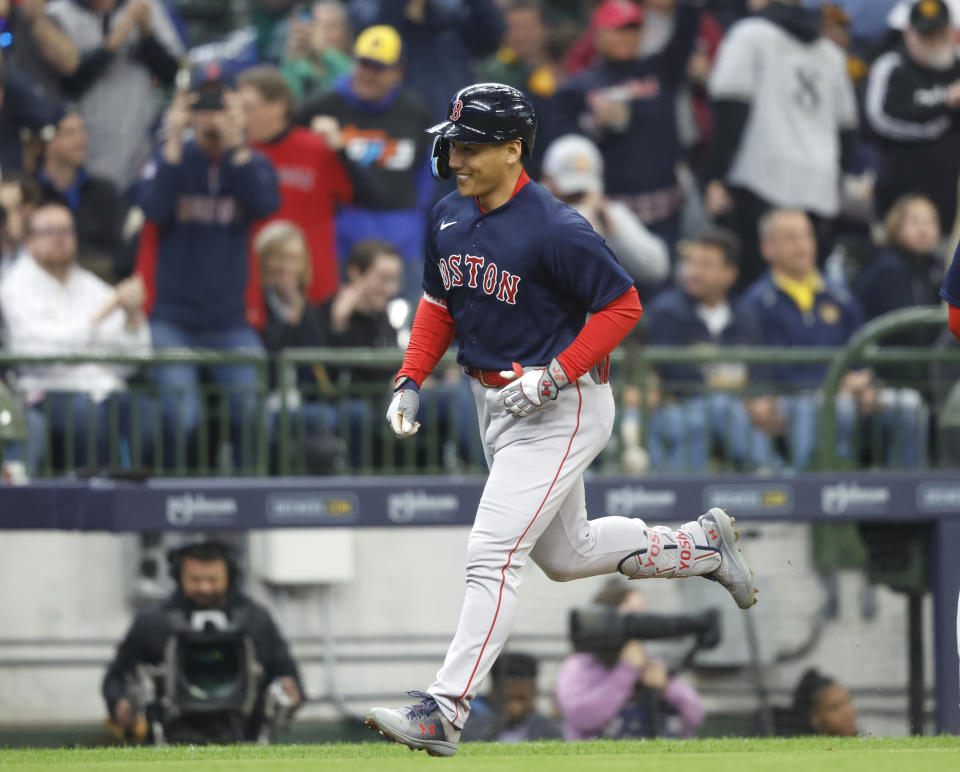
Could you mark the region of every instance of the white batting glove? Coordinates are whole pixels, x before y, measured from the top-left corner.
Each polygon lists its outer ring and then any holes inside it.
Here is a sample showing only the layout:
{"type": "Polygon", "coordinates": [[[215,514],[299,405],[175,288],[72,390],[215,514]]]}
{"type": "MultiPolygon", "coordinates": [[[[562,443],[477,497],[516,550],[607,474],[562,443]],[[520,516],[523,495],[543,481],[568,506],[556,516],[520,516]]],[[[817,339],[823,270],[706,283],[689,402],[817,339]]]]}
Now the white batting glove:
{"type": "Polygon", "coordinates": [[[541,408],[549,401],[556,400],[559,391],[571,382],[556,358],[545,368],[534,368],[524,373],[519,364],[514,363],[514,369],[501,371],[501,376],[505,378],[516,378],[516,381],[501,389],[496,397],[503,402],[507,411],[518,417],[524,417],[541,408]]]}
{"type": "Polygon", "coordinates": [[[386,418],[397,437],[402,439],[413,435],[419,430],[420,424],[416,419],[420,404],[419,389],[415,382],[406,377],[397,387],[387,411],[386,418]]]}

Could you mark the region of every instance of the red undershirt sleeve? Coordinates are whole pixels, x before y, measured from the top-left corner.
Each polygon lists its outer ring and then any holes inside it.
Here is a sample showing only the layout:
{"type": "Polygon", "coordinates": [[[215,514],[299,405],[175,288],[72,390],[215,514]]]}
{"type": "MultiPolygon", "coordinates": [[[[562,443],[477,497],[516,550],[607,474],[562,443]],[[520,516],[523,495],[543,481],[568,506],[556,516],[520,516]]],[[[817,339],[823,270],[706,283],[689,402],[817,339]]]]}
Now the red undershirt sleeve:
{"type": "Polygon", "coordinates": [[[635,286],[631,288],[591,316],[575,339],[557,358],[564,371],[570,380],[574,381],[587,372],[611,353],[634,327],[642,314],[642,307],[635,286]]]}
{"type": "Polygon", "coordinates": [[[403,363],[396,377],[406,376],[412,379],[419,387],[423,381],[433,370],[452,342],[455,332],[455,324],[447,308],[438,302],[422,298],[418,306],[412,326],[410,338],[403,363]]]}
{"type": "Polygon", "coordinates": [[[949,328],[958,339],[960,339],[960,307],[951,305],[949,308],[949,328]]]}

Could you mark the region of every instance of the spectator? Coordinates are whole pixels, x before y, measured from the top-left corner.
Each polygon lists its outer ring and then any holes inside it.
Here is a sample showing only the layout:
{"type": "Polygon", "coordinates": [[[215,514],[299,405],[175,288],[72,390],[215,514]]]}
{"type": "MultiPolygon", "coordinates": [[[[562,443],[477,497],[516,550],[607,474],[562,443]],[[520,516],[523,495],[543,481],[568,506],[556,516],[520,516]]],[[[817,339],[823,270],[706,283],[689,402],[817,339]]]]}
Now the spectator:
{"type": "Polygon", "coordinates": [[[246,725],[236,726],[237,716],[222,713],[184,714],[163,727],[166,741],[197,743],[255,741],[265,720],[264,707],[267,689],[278,682],[294,709],[302,702],[303,689],[298,670],[287,644],[267,609],[256,603],[242,592],[240,570],[232,548],[223,542],[210,540],[190,544],[169,553],[171,570],[177,586],[175,591],[158,605],[139,613],[120,644],[104,678],[102,690],[111,719],[122,729],[132,733],[138,721],[134,697],[127,689],[138,665],[158,666],[164,663],[166,647],[177,631],[184,628],[202,629],[216,617],[224,627],[240,630],[252,644],[254,657],[263,669],[254,682],[257,699],[246,725]]]}
{"type": "Polygon", "coordinates": [[[340,0],[318,0],[314,4],[312,9],[313,19],[318,28],[322,31],[322,35],[327,47],[334,49],[346,55],[349,59],[353,42],[353,35],[344,3],[340,0]]]}
{"type": "MultiPolygon", "coordinates": [[[[860,304],[843,289],[825,281],[816,268],[816,242],[809,216],[799,210],[774,210],[760,220],[761,249],[771,269],[751,285],[743,295],[738,310],[750,316],[761,344],[786,348],[800,346],[844,346],[863,321],[860,304]]],[[[846,373],[834,406],[837,425],[837,456],[851,464],[854,460],[853,435],[858,412],[881,421],[884,438],[900,440],[886,443],[888,464],[917,465],[920,449],[924,447],[921,404],[915,391],[879,390],[869,369],[846,373]]],[[[780,397],[760,396],[751,401],[750,410],[754,424],[771,435],[784,434],[789,444],[791,461],[796,469],[808,467],[816,444],[816,413],[823,398],[815,392],[826,374],[826,365],[786,364],[759,369],[757,373],[759,383],[776,385],[782,393],[794,388],[798,393],[780,397]]]]}
{"type": "MultiPolygon", "coordinates": [[[[291,222],[276,221],[263,228],[254,243],[262,263],[264,288],[267,304],[267,322],[263,331],[264,346],[272,353],[286,348],[335,347],[392,348],[397,346],[397,335],[386,314],[387,305],[398,291],[402,267],[400,257],[390,244],[371,240],[358,242],[347,261],[345,282],[331,298],[318,307],[304,297],[303,288],[309,274],[309,249],[302,231],[291,222]]],[[[364,388],[379,387],[388,382],[392,373],[391,369],[330,367],[319,364],[298,368],[298,395],[291,400],[288,394],[288,407],[294,410],[294,431],[305,439],[318,433],[337,433],[342,426],[349,426],[350,460],[355,469],[362,464],[363,434],[370,431],[374,415],[363,392],[364,388]],[[329,397],[349,394],[349,398],[331,404],[325,403],[329,397]]]]}
{"type": "Polygon", "coordinates": [[[836,737],[852,737],[860,734],[857,725],[857,710],[852,702],[849,690],[837,681],[822,674],[814,668],[809,668],[803,675],[795,688],[793,698],[793,711],[797,720],[798,734],[811,734],[836,737]]]}
{"type": "Polygon", "coordinates": [[[840,3],[824,3],[821,7],[822,18],[821,27],[821,33],[823,37],[835,43],[846,55],[847,73],[855,87],[862,86],[869,71],[869,66],[865,60],[853,52],[853,42],[851,20],[850,14],[840,3]]]}
{"type": "Polygon", "coordinates": [[[548,98],[556,92],[557,84],[552,69],[548,66],[547,45],[548,30],[542,16],[540,3],[536,0],[510,0],[505,4],[504,15],[506,28],[499,51],[477,64],[478,80],[503,83],[522,90],[532,97],[548,98]]]}
{"type": "MultiPolygon", "coordinates": [[[[856,292],[868,320],[897,309],[912,306],[936,304],[945,273],[944,260],[938,249],[941,237],[938,213],[932,202],[923,195],[909,194],[899,198],[888,212],[884,222],[885,237],[883,246],[861,272],[857,281],[856,292]]],[[[934,341],[923,334],[924,345],[929,345],[934,341]]]]}
{"type": "Polygon", "coordinates": [[[881,161],[875,196],[877,214],[882,218],[898,198],[905,193],[919,193],[931,199],[937,208],[942,229],[949,233],[953,227],[958,203],[957,182],[960,172],[960,63],[957,56],[955,34],[949,11],[943,0],[916,3],[911,10],[909,26],[903,30],[903,44],[881,56],[871,66],[865,97],[865,116],[870,129],[879,140],[881,161]]]}
{"type": "MultiPolygon", "coordinates": [[[[156,348],[192,347],[225,350],[261,350],[259,338],[246,322],[244,297],[248,276],[248,246],[252,223],[274,212],[280,204],[276,175],[268,160],[245,144],[243,111],[237,94],[226,91],[214,72],[199,73],[192,93],[177,92],[166,117],[167,138],[143,174],[138,195],[145,216],[157,227],[155,297],[150,322],[156,348]],[[189,125],[195,138],[184,141],[183,134],[189,125]]],[[[167,461],[171,461],[180,430],[190,434],[201,419],[196,365],[166,365],[155,369],[153,377],[162,391],[167,461]]],[[[212,380],[229,391],[234,464],[240,463],[243,426],[256,381],[256,370],[246,365],[211,367],[212,380]]]]}
{"type": "MultiPolygon", "coordinates": [[[[703,722],[705,713],[701,698],[691,684],[682,676],[670,673],[664,662],[648,655],[641,640],[629,640],[618,649],[595,652],[580,652],[569,655],[562,663],[557,676],[556,699],[564,720],[563,731],[565,740],[613,738],[691,737],[703,722]]],[[[644,593],[619,581],[610,581],[594,599],[594,603],[615,607],[621,614],[642,613],[645,609],[644,593]]]]}
{"type": "MultiPolygon", "coordinates": [[[[141,308],[144,297],[143,281],[131,277],[113,288],[77,264],[77,239],[73,216],[68,208],[58,203],[45,203],[31,216],[26,241],[27,251],[8,272],[0,289],[0,313],[4,319],[7,347],[17,354],[63,354],[149,351],[150,332],[141,308]]],[[[66,461],[95,466],[117,458],[118,449],[108,439],[109,415],[116,409],[120,417],[122,434],[129,438],[131,427],[136,427],[142,441],[133,445],[133,463],[140,463],[142,447],[150,448],[149,436],[153,425],[150,407],[145,399],[131,400],[125,388],[129,368],[90,363],[79,365],[38,365],[21,367],[17,385],[31,407],[27,467],[34,473],[45,455],[47,432],[53,436],[52,448],[64,448],[71,431],[76,445],[64,450],[66,461]],[[87,457],[87,447],[97,445],[97,458],[87,457]],[[86,437],[89,426],[96,427],[96,439],[86,437]]]]}
{"type": "Polygon", "coordinates": [[[742,251],[740,286],[746,287],[765,271],[757,243],[757,222],[770,207],[805,210],[815,222],[822,255],[828,255],[832,241],[831,222],[839,211],[841,174],[854,140],[857,123],[856,100],[842,51],[820,35],[819,14],[797,6],[793,0],[775,0],[765,10],[734,25],[723,42],[708,86],[714,102],[714,144],[704,200],[709,213],[728,222],[740,238],[742,251]]]}
{"type": "Polygon", "coordinates": [[[376,26],[364,30],[357,38],[354,49],[354,67],[350,75],[337,82],[333,91],[304,106],[300,121],[324,135],[329,147],[335,150],[343,149],[347,159],[362,170],[368,181],[366,188],[356,190],[353,205],[342,207],[337,218],[338,252],[342,260],[358,241],[388,235],[404,259],[404,294],[415,306],[422,294],[421,282],[424,248],[425,217],[420,204],[420,189],[427,171],[428,137],[423,131],[431,122],[420,98],[410,89],[403,87],[403,61],[400,36],[392,27],[376,26]]]}
{"type": "Polygon", "coordinates": [[[659,285],[667,278],[670,268],[668,249],[662,240],[648,231],[628,207],[621,202],[610,200],[604,195],[603,172],[603,159],[597,147],[587,138],[577,135],[567,135],[552,142],[544,155],[543,184],[553,194],[576,209],[605,240],[620,262],[636,282],[651,287],[659,285]]]}
{"type": "MultiPolygon", "coordinates": [[[[268,352],[275,353],[287,348],[308,348],[323,346],[322,324],[317,306],[308,299],[306,292],[310,282],[312,267],[309,255],[310,251],[305,232],[295,223],[285,220],[273,220],[259,231],[252,243],[259,260],[266,311],[266,322],[262,331],[263,344],[268,352]]],[[[298,383],[316,385],[316,380],[309,369],[301,368],[298,383]]]]}
{"type": "MultiPolygon", "coordinates": [[[[294,222],[274,220],[259,231],[253,243],[260,262],[263,292],[266,303],[266,321],[261,333],[265,349],[272,354],[286,349],[319,347],[326,344],[320,310],[305,296],[311,274],[310,252],[304,232],[294,222]]],[[[283,384],[275,368],[271,368],[271,394],[268,400],[268,416],[272,455],[278,463],[281,444],[277,428],[282,409],[288,412],[290,436],[285,447],[290,463],[302,462],[304,471],[310,474],[328,474],[339,471],[343,451],[333,432],[337,429],[336,408],[325,403],[333,394],[329,378],[322,363],[298,366],[295,384],[283,384]]]]}
{"type": "Polygon", "coordinates": [[[561,131],[586,134],[596,141],[604,160],[605,188],[610,197],[627,205],[647,227],[671,248],[678,238],[683,197],[677,178],[676,167],[682,156],[677,120],[676,106],[678,94],[686,79],[686,68],[696,40],[701,9],[690,0],[680,0],[673,36],[659,54],[645,58],[638,58],[643,20],[643,9],[629,0],[607,0],[597,7],[593,16],[596,49],[602,59],[563,85],[557,95],[561,131]]]}
{"type": "Polygon", "coordinates": [[[502,14],[493,0],[348,0],[348,10],[354,29],[361,30],[373,25],[388,25],[397,30],[402,38],[406,64],[405,83],[414,92],[423,98],[428,116],[446,114],[450,94],[476,81],[472,62],[494,53],[500,44],[504,29],[502,14]]]}
{"type": "Polygon", "coordinates": [[[309,18],[292,22],[282,69],[283,74],[290,85],[298,102],[307,99],[314,98],[329,90],[339,78],[349,72],[352,67],[352,60],[349,54],[349,28],[344,5],[338,0],[322,0],[314,4],[309,18]]]}
{"type": "Polygon", "coordinates": [[[3,221],[0,225],[0,283],[12,267],[25,252],[25,239],[27,223],[40,202],[40,189],[33,179],[23,174],[9,174],[0,179],[0,208],[4,213],[3,221]]]}
{"type": "Polygon", "coordinates": [[[307,298],[316,304],[331,297],[340,283],[340,267],[337,259],[334,215],[338,207],[352,199],[353,190],[342,159],[327,147],[323,138],[305,128],[293,125],[296,107],[292,92],[277,68],[266,65],[245,71],[238,79],[238,90],[245,111],[247,136],[252,148],[263,154],[272,164],[278,176],[281,205],[271,218],[291,221],[303,229],[307,237],[312,264],[310,269],[311,281],[307,288],[307,298]]]}
{"type": "Polygon", "coordinates": [[[79,56],[76,48],[70,40],[44,12],[45,0],[25,0],[17,4],[9,0],[0,0],[0,26],[9,37],[3,48],[3,52],[8,62],[16,67],[30,80],[51,94],[58,94],[58,79],[74,72],[79,63],[79,56]]]}
{"type": "MultiPolygon", "coordinates": [[[[873,13],[880,13],[884,6],[888,7],[889,11],[886,15],[885,22],[890,31],[894,33],[901,33],[910,26],[910,14],[917,0],[879,0],[873,13]]],[[[954,21],[960,19],[960,0],[946,0],[946,4],[954,21]]],[[[854,0],[846,0],[851,3],[854,0]]]]}
{"type": "Polygon", "coordinates": [[[6,61],[0,47],[0,170],[5,174],[23,169],[27,160],[21,138],[24,132],[40,135],[50,132],[62,115],[62,105],[27,76],[15,65],[6,61]]]}
{"type": "Polygon", "coordinates": [[[561,729],[555,719],[542,715],[536,708],[538,664],[536,659],[528,654],[516,652],[503,652],[490,669],[490,686],[487,698],[476,700],[471,707],[471,719],[460,738],[461,742],[515,742],[562,739],[561,729]]]}
{"type": "MultiPolygon", "coordinates": [[[[712,119],[707,91],[708,79],[724,33],[713,14],[705,10],[701,15],[697,41],[686,67],[687,82],[678,99],[678,127],[682,144],[686,148],[696,148],[696,161],[709,149],[712,131],[712,119]]],[[[676,0],[647,0],[644,4],[644,20],[641,44],[641,55],[650,56],[660,52],[673,36],[676,20],[676,0]]]]}
{"type": "Polygon", "coordinates": [[[184,50],[162,0],[51,0],[46,11],[78,49],[80,60],[75,70],[61,81],[63,93],[78,103],[89,133],[88,169],[91,174],[107,178],[121,191],[126,191],[135,180],[150,151],[149,131],[156,117],[157,101],[153,86],[154,79],[164,86],[172,86],[184,50]]]}
{"type": "Polygon", "coordinates": [[[87,138],[84,120],[78,110],[69,110],[61,120],[53,137],[47,142],[44,150],[43,165],[38,176],[45,200],[59,201],[72,211],[77,224],[78,263],[109,283],[131,272],[121,262],[124,256],[123,231],[126,207],[114,186],[109,180],[89,174],[86,170],[87,138]]]}
{"type": "Polygon", "coordinates": [[[255,0],[250,5],[250,14],[255,34],[255,44],[258,62],[279,65],[288,49],[289,37],[292,28],[298,19],[305,22],[310,12],[296,0],[255,0]]]}
{"type": "MultiPolygon", "coordinates": [[[[719,444],[727,458],[740,468],[768,468],[776,463],[769,437],[752,426],[740,396],[748,382],[747,368],[741,363],[724,362],[700,366],[694,364],[662,365],[657,370],[663,389],[673,399],[653,413],[650,425],[648,450],[653,469],[661,470],[706,472],[712,445],[719,444]]],[[[679,272],[679,287],[662,292],[647,309],[646,320],[649,344],[706,348],[753,343],[756,337],[748,318],[730,304],[729,294],[736,281],[739,245],[733,233],[717,230],[682,244],[679,272]]]]}

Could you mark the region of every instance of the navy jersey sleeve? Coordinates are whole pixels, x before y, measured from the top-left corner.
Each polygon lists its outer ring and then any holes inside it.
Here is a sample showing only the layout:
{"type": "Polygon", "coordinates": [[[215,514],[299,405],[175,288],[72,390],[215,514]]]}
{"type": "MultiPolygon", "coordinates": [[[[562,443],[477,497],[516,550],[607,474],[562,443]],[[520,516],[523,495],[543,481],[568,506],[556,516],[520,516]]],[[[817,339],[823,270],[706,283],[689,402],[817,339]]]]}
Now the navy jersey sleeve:
{"type": "Polygon", "coordinates": [[[943,285],[940,291],[940,297],[952,306],[956,307],[960,307],[960,260],[957,256],[960,252],[960,245],[946,274],[943,285]]]}
{"type": "Polygon", "coordinates": [[[584,309],[591,313],[598,311],[632,287],[633,280],[620,265],[604,241],[582,216],[570,209],[562,214],[558,222],[553,223],[545,255],[547,266],[558,289],[567,295],[578,300],[584,309]]]}

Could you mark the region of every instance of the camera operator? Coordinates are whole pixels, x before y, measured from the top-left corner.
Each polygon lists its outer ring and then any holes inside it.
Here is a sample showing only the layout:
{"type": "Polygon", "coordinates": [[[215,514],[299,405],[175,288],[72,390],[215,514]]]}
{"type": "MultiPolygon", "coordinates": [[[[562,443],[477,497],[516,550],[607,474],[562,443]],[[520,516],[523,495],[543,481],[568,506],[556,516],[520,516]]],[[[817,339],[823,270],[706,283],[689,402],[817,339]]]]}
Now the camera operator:
{"type": "MultiPolygon", "coordinates": [[[[557,702],[564,719],[564,740],[609,738],[691,737],[703,722],[705,713],[701,698],[692,685],[681,676],[671,674],[664,661],[648,656],[642,640],[632,639],[613,649],[574,653],[566,658],[558,671],[556,689],[557,702]]],[[[605,586],[592,602],[597,605],[613,607],[621,614],[637,614],[646,610],[643,592],[613,580],[605,586]]]]}
{"type": "MultiPolygon", "coordinates": [[[[164,662],[169,643],[185,622],[197,629],[197,620],[225,619],[250,639],[256,661],[262,669],[256,688],[256,703],[241,727],[233,716],[183,713],[176,718],[173,726],[163,725],[166,740],[175,742],[187,739],[193,743],[250,740],[257,739],[265,720],[266,695],[274,684],[281,689],[288,711],[293,712],[302,702],[302,687],[299,674],[285,641],[267,610],[240,592],[238,564],[231,546],[223,542],[208,540],[175,549],[168,554],[172,574],[177,584],[176,590],[163,602],[138,614],[107,671],[103,684],[103,693],[112,721],[126,733],[133,733],[140,721],[136,696],[128,693],[128,681],[139,665],[157,666],[164,662]]],[[[198,628],[202,631],[209,630],[212,622],[206,621],[198,628]]]]}

